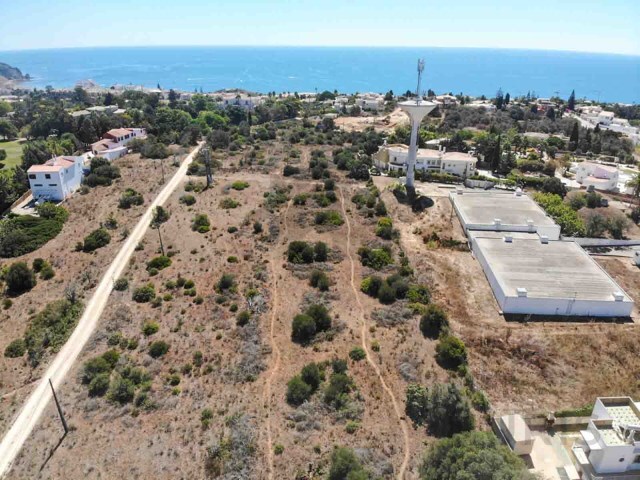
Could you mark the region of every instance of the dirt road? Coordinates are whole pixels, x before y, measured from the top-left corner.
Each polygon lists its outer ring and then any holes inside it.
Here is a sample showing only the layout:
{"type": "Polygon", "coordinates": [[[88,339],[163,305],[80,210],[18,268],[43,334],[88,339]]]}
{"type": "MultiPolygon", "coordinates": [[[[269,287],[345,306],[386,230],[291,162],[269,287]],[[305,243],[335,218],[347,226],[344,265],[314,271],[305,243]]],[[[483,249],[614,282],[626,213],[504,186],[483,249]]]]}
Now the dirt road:
{"type": "Polygon", "coordinates": [[[0,479],[6,475],[24,443],[29,436],[52,397],[49,382],[50,378],[55,388],[61,384],[74,362],[93,333],[113,287],[113,282],[121,275],[137,245],[143,237],[150,223],[154,208],[165,203],[168,198],[186,176],[187,168],[202,145],[201,143],[183,162],[178,170],[150,205],[128,237],[106,272],[88,303],[72,335],[56,356],[34,390],[29,397],[0,444],[0,479]]]}

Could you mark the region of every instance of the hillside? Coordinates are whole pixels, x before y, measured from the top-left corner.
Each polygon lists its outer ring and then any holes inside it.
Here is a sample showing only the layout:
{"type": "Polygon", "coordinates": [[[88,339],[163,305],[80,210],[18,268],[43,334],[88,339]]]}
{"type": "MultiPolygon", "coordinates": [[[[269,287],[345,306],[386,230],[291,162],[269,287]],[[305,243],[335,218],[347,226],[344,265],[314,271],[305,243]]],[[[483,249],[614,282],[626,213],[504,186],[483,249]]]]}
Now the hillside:
{"type": "Polygon", "coordinates": [[[27,80],[30,78],[28,74],[24,75],[19,68],[13,67],[5,63],[0,62],[0,77],[7,80],[14,81],[22,81],[27,80]]]}

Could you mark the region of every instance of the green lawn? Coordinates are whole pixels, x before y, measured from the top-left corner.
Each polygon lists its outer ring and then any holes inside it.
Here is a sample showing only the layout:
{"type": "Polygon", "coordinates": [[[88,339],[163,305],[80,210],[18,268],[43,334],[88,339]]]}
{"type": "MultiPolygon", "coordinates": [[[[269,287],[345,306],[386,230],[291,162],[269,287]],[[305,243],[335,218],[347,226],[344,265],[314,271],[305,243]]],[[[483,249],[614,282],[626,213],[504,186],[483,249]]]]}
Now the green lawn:
{"type": "Polygon", "coordinates": [[[15,141],[0,141],[0,149],[5,150],[7,154],[7,158],[1,162],[6,166],[1,170],[8,170],[13,168],[21,163],[22,146],[19,142],[15,141]]]}

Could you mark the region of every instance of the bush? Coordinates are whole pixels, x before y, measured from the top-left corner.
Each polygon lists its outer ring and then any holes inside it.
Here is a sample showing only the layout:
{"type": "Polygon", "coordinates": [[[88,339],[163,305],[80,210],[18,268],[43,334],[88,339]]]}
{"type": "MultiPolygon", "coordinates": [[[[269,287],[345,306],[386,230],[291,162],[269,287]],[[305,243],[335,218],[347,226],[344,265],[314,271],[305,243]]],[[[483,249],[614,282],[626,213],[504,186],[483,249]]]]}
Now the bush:
{"type": "Polygon", "coordinates": [[[332,179],[329,178],[324,180],[324,190],[327,191],[333,191],[335,188],[335,181],[332,179]]]}
{"type": "Polygon", "coordinates": [[[147,263],[147,270],[154,269],[161,270],[170,266],[172,262],[170,258],[166,256],[163,255],[156,257],[147,263]]]}
{"type": "Polygon", "coordinates": [[[331,456],[331,463],[328,475],[328,480],[366,480],[371,477],[368,472],[363,467],[353,451],[351,449],[344,447],[339,447],[334,449],[331,456]]]}
{"type": "Polygon", "coordinates": [[[150,356],[154,358],[158,358],[166,354],[169,350],[169,346],[166,342],[162,341],[155,341],[149,345],[148,352],[150,356]]]}
{"type": "Polygon", "coordinates": [[[111,239],[110,235],[106,229],[102,227],[96,230],[95,230],[88,235],[84,240],[82,248],[83,252],[91,252],[99,248],[101,248],[109,244],[111,239]]]}
{"type": "Polygon", "coordinates": [[[358,249],[358,254],[360,258],[362,265],[369,267],[375,270],[380,270],[386,266],[393,263],[393,261],[390,249],[386,247],[378,248],[371,248],[363,246],[358,249]]]}
{"type": "Polygon", "coordinates": [[[194,195],[190,194],[186,194],[182,196],[181,196],[179,200],[182,204],[189,206],[193,205],[196,203],[196,199],[194,195]]]}
{"type": "Polygon", "coordinates": [[[292,339],[293,341],[304,345],[309,343],[313,338],[316,332],[316,321],[311,317],[304,314],[299,314],[294,317],[292,324],[292,339]]]}
{"type": "Polygon", "coordinates": [[[234,181],[231,186],[231,188],[233,188],[235,190],[241,191],[249,187],[249,183],[245,181],[234,181]]]}
{"type": "Polygon", "coordinates": [[[366,352],[360,347],[355,347],[349,352],[349,356],[352,360],[356,361],[360,361],[366,358],[366,352]]]}
{"type": "Polygon", "coordinates": [[[157,322],[149,321],[148,321],[143,324],[142,331],[145,336],[150,336],[158,332],[159,330],[159,325],[157,322]]]}
{"type": "Polygon", "coordinates": [[[563,234],[569,236],[585,236],[585,227],[584,223],[575,211],[568,205],[562,201],[562,196],[555,194],[538,192],[534,194],[533,198],[560,226],[563,234]]]}
{"type": "Polygon", "coordinates": [[[283,170],[283,176],[287,177],[298,174],[300,173],[300,169],[297,167],[290,165],[285,165],[284,169],[283,170]]]}
{"type": "Polygon", "coordinates": [[[128,289],[129,283],[128,279],[123,277],[121,277],[114,282],[114,290],[119,291],[124,291],[128,289]]]}
{"type": "Polygon", "coordinates": [[[197,231],[199,233],[207,233],[210,229],[210,222],[206,214],[197,214],[194,218],[191,227],[193,231],[197,231]]]}
{"type": "Polygon", "coordinates": [[[370,276],[363,279],[361,283],[361,291],[366,294],[373,297],[378,297],[378,293],[383,283],[382,277],[375,276],[370,276]]]}
{"type": "Polygon", "coordinates": [[[299,375],[295,375],[287,384],[286,401],[291,405],[296,406],[300,405],[309,399],[313,392],[312,387],[304,381],[302,379],[299,375]]]}
{"type": "Polygon", "coordinates": [[[420,284],[414,285],[416,284],[410,286],[407,292],[406,297],[411,303],[417,303],[425,305],[430,303],[430,290],[425,286],[420,284]]]}
{"type": "MultiPolygon", "coordinates": [[[[53,238],[59,234],[68,216],[67,211],[62,207],[54,206],[55,215],[50,217],[52,209],[48,207],[48,212],[46,217],[41,216],[23,215],[11,218],[0,220],[0,257],[16,257],[36,250],[53,238]]],[[[43,206],[52,204],[46,203],[37,208],[40,210],[43,206]]]]}
{"type": "Polygon", "coordinates": [[[391,304],[395,302],[396,298],[396,293],[393,287],[386,282],[383,282],[378,291],[377,297],[380,302],[384,304],[391,304]]]}
{"type": "Polygon", "coordinates": [[[100,373],[93,378],[90,382],[88,388],[88,392],[90,397],[100,396],[104,396],[109,389],[110,385],[110,373],[100,373]]]}
{"type": "Polygon", "coordinates": [[[305,205],[309,195],[305,193],[300,193],[302,194],[298,194],[293,197],[293,204],[296,205],[305,205]]]}
{"type": "Polygon", "coordinates": [[[451,437],[437,441],[429,446],[420,467],[420,476],[421,480],[468,479],[476,478],[489,479],[518,480],[533,480],[535,476],[527,472],[526,467],[522,460],[506,446],[502,444],[492,432],[483,432],[476,431],[457,434],[451,437]]]}
{"type": "Polygon", "coordinates": [[[135,393],[135,386],[133,382],[129,379],[118,376],[111,385],[108,392],[108,397],[111,401],[119,403],[123,405],[132,401],[134,397],[135,393]]]}
{"type": "Polygon", "coordinates": [[[452,335],[446,335],[441,338],[436,347],[436,358],[439,364],[445,368],[454,369],[467,363],[467,357],[466,346],[460,339],[452,335]]]}
{"type": "Polygon", "coordinates": [[[425,388],[420,385],[412,384],[407,387],[406,414],[418,425],[427,423],[430,434],[438,437],[449,436],[458,433],[472,430],[474,426],[474,419],[469,402],[454,383],[447,384],[436,384],[431,388],[425,388]]]}
{"type": "Polygon", "coordinates": [[[316,213],[315,217],[315,221],[316,225],[325,225],[338,226],[343,225],[344,221],[340,213],[334,210],[324,210],[316,213]]]}
{"type": "Polygon", "coordinates": [[[156,296],[155,289],[153,284],[150,283],[146,285],[139,287],[135,289],[132,295],[132,299],[138,303],[144,303],[152,301],[156,296]]]}
{"type": "Polygon", "coordinates": [[[449,322],[446,313],[438,305],[430,304],[426,307],[426,311],[420,320],[419,326],[423,336],[434,339],[438,338],[443,333],[449,332],[449,322]]]}
{"type": "Polygon", "coordinates": [[[35,273],[39,273],[46,264],[47,263],[44,259],[40,258],[37,258],[33,260],[32,264],[32,268],[35,273]]]}
{"type": "Polygon", "coordinates": [[[221,200],[219,204],[220,208],[227,209],[233,209],[239,206],[241,204],[230,197],[226,197],[221,200]]]}
{"type": "Polygon", "coordinates": [[[314,261],[319,262],[324,262],[328,260],[329,249],[325,242],[317,242],[314,247],[314,261]]]}
{"type": "Polygon", "coordinates": [[[15,358],[22,357],[26,352],[26,345],[23,339],[16,339],[7,345],[4,352],[4,356],[10,358],[15,358]]]}
{"type": "Polygon", "coordinates": [[[241,327],[247,325],[249,322],[251,318],[251,314],[248,310],[244,310],[237,315],[236,320],[236,324],[241,327]]]}
{"type": "Polygon", "coordinates": [[[128,209],[132,206],[138,206],[143,204],[144,200],[142,195],[133,189],[127,188],[122,194],[119,200],[118,208],[123,209],[128,209]]]}
{"type": "Polygon", "coordinates": [[[54,277],[55,276],[55,272],[52,266],[47,262],[45,262],[45,264],[40,271],[40,278],[44,280],[48,280],[54,277]]]}
{"type": "Polygon", "coordinates": [[[311,363],[306,365],[305,365],[301,371],[301,379],[307,384],[311,387],[313,392],[317,390],[324,379],[324,373],[317,363],[311,363]]]}
{"type": "Polygon", "coordinates": [[[262,223],[258,221],[255,221],[253,225],[253,233],[256,234],[262,233],[263,229],[262,223]]]}
{"type": "Polygon", "coordinates": [[[388,240],[394,239],[396,235],[397,237],[397,232],[394,230],[393,225],[391,218],[387,217],[383,217],[378,220],[375,233],[379,237],[388,240]]]}
{"type": "Polygon", "coordinates": [[[315,323],[315,328],[316,332],[326,331],[331,328],[332,322],[331,318],[327,309],[324,305],[314,304],[309,306],[305,312],[305,314],[313,319],[315,323]]]}
{"type": "Polygon", "coordinates": [[[328,276],[324,272],[320,270],[313,270],[310,277],[310,286],[317,288],[321,291],[326,291],[329,289],[330,283],[328,276]]]}
{"type": "Polygon", "coordinates": [[[313,247],[309,243],[302,241],[294,241],[289,244],[287,254],[288,261],[295,264],[308,264],[313,262],[315,257],[314,251],[313,247]]]}
{"type": "Polygon", "coordinates": [[[25,262],[15,262],[9,266],[5,279],[7,286],[8,293],[12,295],[17,295],[30,290],[37,284],[35,274],[28,266],[25,262]]]}
{"type": "Polygon", "coordinates": [[[324,402],[339,410],[347,404],[348,400],[348,395],[352,390],[354,386],[352,379],[344,373],[333,373],[330,377],[329,384],[325,390],[324,395],[324,402]]]}
{"type": "Polygon", "coordinates": [[[220,292],[221,291],[229,290],[235,287],[235,277],[230,274],[226,273],[221,276],[221,277],[217,284],[217,288],[220,292]]]}
{"type": "Polygon", "coordinates": [[[206,408],[202,410],[201,415],[201,423],[203,428],[208,428],[213,418],[213,412],[210,408],[206,408]]]}

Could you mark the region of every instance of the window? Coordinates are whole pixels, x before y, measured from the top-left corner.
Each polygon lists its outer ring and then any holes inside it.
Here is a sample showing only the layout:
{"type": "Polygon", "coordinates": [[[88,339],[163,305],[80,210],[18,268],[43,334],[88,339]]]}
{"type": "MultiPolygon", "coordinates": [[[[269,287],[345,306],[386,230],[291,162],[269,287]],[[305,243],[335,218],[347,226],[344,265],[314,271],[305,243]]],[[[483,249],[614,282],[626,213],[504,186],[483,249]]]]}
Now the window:
{"type": "Polygon", "coordinates": [[[636,455],[632,463],[640,463],[640,455],[636,455]]]}
{"type": "Polygon", "coordinates": [[[51,177],[51,175],[49,174],[45,174],[45,179],[50,179],[51,177]]]}
{"type": "Polygon", "coordinates": [[[49,184],[50,187],[57,187],[57,184],[49,184]]]}
{"type": "Polygon", "coordinates": [[[40,184],[34,184],[35,187],[41,187],[44,185],[40,184]]]}
{"type": "Polygon", "coordinates": [[[29,174],[29,179],[36,179],[36,175],[34,174],[29,174]]]}

